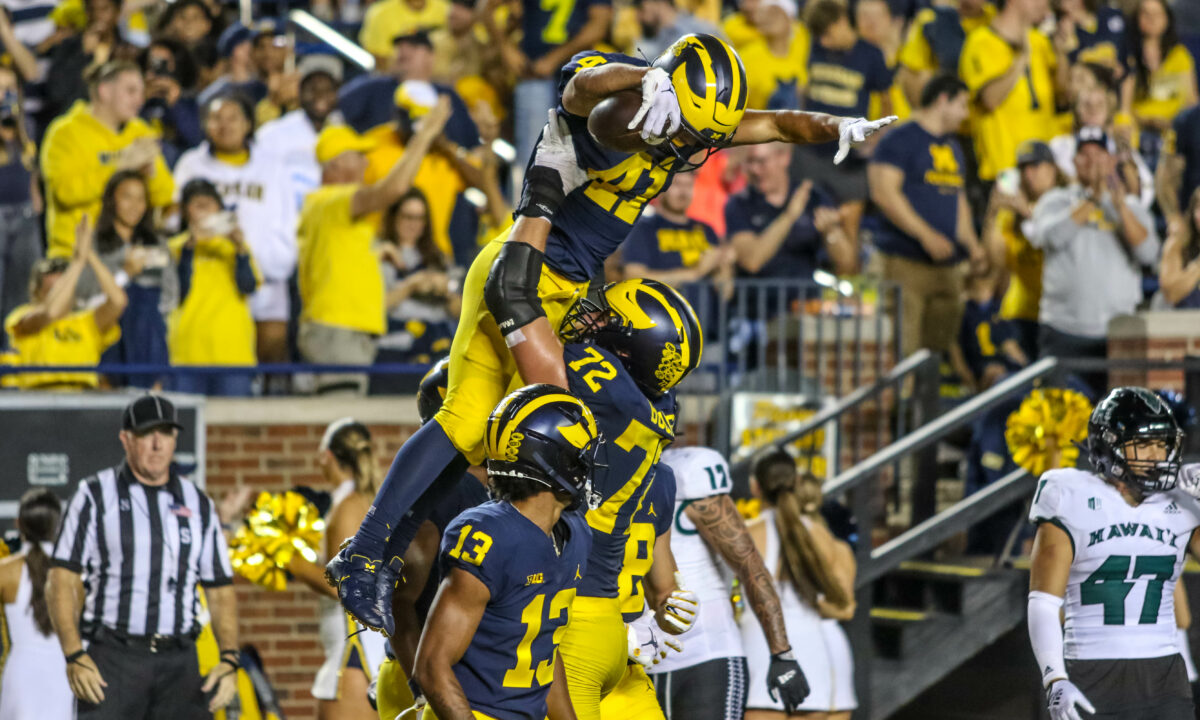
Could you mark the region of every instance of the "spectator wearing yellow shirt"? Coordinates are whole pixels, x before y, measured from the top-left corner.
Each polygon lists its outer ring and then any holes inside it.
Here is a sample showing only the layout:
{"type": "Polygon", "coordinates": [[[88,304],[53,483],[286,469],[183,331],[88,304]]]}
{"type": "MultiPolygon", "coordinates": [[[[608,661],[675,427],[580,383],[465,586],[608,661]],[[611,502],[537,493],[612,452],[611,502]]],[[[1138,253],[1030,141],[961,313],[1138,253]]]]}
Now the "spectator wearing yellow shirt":
{"type": "MultiPolygon", "coordinates": [[[[206,365],[253,366],[257,363],[255,325],[248,299],[262,281],[240,228],[230,227],[232,215],[224,211],[220,194],[210,181],[198,178],[187,182],[181,193],[181,224],[183,232],[170,240],[169,247],[178,268],[181,302],[169,319],[168,342],[171,365],[206,365]]],[[[219,375],[179,375],[174,388],[181,392],[225,396],[249,396],[251,390],[252,374],[232,372],[219,375]]]]}
{"type": "MultiPolygon", "coordinates": [[[[1126,85],[1127,105],[1140,125],[1154,137],[1170,127],[1176,115],[1197,102],[1197,78],[1194,60],[1186,47],[1179,42],[1172,9],[1162,0],[1140,0],[1128,23],[1131,29],[1129,55],[1132,79],[1126,85]]],[[[1149,138],[1149,143],[1158,148],[1153,138],[1149,138]]],[[[1143,143],[1148,140],[1144,132],[1143,143]]]]}
{"type": "Polygon", "coordinates": [[[376,71],[387,72],[393,60],[393,40],[398,36],[410,34],[418,30],[429,30],[442,27],[446,24],[449,9],[447,0],[379,0],[370,5],[366,13],[359,36],[359,43],[376,58],[376,71]]]}
{"type": "Polygon", "coordinates": [[[1055,133],[1055,105],[1065,94],[1069,66],[1047,37],[1034,28],[1047,14],[1047,0],[1007,0],[990,25],[976,29],[967,38],[960,57],[959,73],[971,93],[971,123],[979,169],[979,178],[987,183],[993,182],[1001,171],[1015,167],[1017,148],[1027,140],[1048,141],[1055,133]]]}
{"type": "Polygon", "coordinates": [[[92,69],[88,76],[90,102],[79,102],[50,125],[42,145],[41,168],[46,190],[48,254],[53,257],[68,257],[72,255],[75,228],[84,215],[97,216],[106,182],[119,169],[136,169],[146,178],[152,208],[170,205],[174,184],[151,128],[137,116],[143,102],[143,82],[141,70],[133,62],[113,61],[92,69]]]}
{"type": "Polygon", "coordinates": [[[1043,194],[1056,187],[1064,187],[1069,183],[1066,174],[1057,166],[1054,153],[1045,142],[1032,141],[1023,145],[1018,156],[1019,183],[1016,188],[994,188],[983,225],[983,241],[992,264],[1002,270],[1007,279],[1007,288],[1001,300],[998,316],[1008,322],[1014,336],[1027,358],[1038,357],[1039,305],[1042,289],[1043,252],[1029,242],[1028,236],[1033,230],[1031,223],[1034,206],[1043,194]]]}
{"type": "Polygon", "coordinates": [[[995,7],[985,0],[934,0],[931,7],[920,10],[910,25],[897,58],[898,65],[896,82],[902,89],[910,105],[915,106],[925,85],[938,71],[956,72],[959,65],[959,58],[966,37],[976,29],[990,23],[995,14],[995,7]]]}
{"type": "MultiPolygon", "coordinates": [[[[371,149],[371,142],[344,126],[326,127],[318,137],[316,153],[323,171],[322,186],[307,197],[300,217],[298,278],[302,306],[298,342],[300,353],[309,362],[324,364],[371,365],[376,355],[376,338],[386,330],[384,284],[378,259],[373,249],[377,220],[374,214],[382,212],[412,187],[420,162],[450,115],[449,100],[442,98],[418,126],[402,156],[383,179],[373,184],[363,183],[368,164],[364,153],[371,149]]],[[[362,394],[366,387],[365,375],[323,375],[318,378],[318,392],[351,390],[362,394]]]]}
{"type": "MultiPolygon", "coordinates": [[[[94,366],[99,363],[102,352],[120,338],[119,319],[127,304],[126,295],[94,250],[91,224],[86,214],[77,225],[73,259],[49,258],[41,261],[35,266],[30,279],[30,302],[14,310],[5,320],[5,329],[21,365],[94,366]],[[104,296],[103,303],[91,308],[75,311],[76,286],[85,266],[94,272],[104,296]]],[[[18,374],[15,384],[24,389],[81,389],[98,387],[98,378],[95,372],[45,372],[18,374]]]]}
{"type": "Polygon", "coordinates": [[[807,68],[810,47],[809,29],[797,22],[797,7],[794,0],[760,0],[752,17],[759,38],[738,51],[747,70],[748,107],[754,109],[800,109],[800,93],[808,81],[807,68]]]}
{"type": "Polygon", "coordinates": [[[722,30],[732,46],[740,53],[752,43],[761,40],[761,34],[752,19],[760,7],[762,0],[742,0],[737,3],[738,10],[725,18],[722,22],[722,30]]]}

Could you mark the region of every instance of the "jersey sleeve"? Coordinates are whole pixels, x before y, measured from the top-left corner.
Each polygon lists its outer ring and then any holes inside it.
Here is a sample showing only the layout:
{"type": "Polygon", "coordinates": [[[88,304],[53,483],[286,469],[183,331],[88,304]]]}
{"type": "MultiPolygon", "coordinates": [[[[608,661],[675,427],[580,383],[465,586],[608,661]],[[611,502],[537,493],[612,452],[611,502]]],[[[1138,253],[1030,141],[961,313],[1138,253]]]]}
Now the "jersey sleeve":
{"type": "Polygon", "coordinates": [[[619,53],[608,53],[592,50],[588,50],[576,54],[571,59],[560,71],[557,92],[559,103],[559,111],[567,113],[561,102],[563,93],[567,85],[575,74],[584,69],[613,62],[646,67],[648,63],[637,58],[619,53]]]}
{"type": "MultiPolygon", "coordinates": [[[[651,499],[657,507],[666,508],[673,508],[677,492],[677,484],[674,472],[670,466],[662,463],[657,466],[654,482],[650,491],[651,499]]],[[[654,524],[656,537],[664,534],[671,529],[673,518],[672,512],[665,511],[656,514],[654,524]]]]}
{"type": "Polygon", "coordinates": [[[708,448],[688,448],[681,450],[664,452],[662,462],[672,469],[677,485],[676,500],[696,500],[711,496],[729,493],[732,485],[731,476],[728,464],[724,457],[716,451],[708,448]]]}
{"type": "Polygon", "coordinates": [[[1050,522],[1062,526],[1066,492],[1058,472],[1048,471],[1039,479],[1029,513],[1029,521],[1037,525],[1043,522],[1050,522]]]}
{"type": "Polygon", "coordinates": [[[440,559],[444,577],[453,568],[462,569],[475,577],[485,585],[493,597],[498,597],[505,586],[507,575],[507,558],[514,554],[511,550],[507,552],[493,546],[498,538],[503,543],[505,535],[496,517],[469,512],[461,515],[450,523],[443,536],[440,554],[440,559]]]}

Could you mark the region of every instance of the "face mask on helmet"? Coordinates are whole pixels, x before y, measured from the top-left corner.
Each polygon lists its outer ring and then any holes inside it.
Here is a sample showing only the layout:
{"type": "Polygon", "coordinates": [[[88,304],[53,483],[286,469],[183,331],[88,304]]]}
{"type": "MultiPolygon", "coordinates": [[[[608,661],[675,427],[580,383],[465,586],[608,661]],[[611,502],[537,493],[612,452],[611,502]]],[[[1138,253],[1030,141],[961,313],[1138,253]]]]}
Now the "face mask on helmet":
{"type": "Polygon", "coordinates": [[[1173,429],[1164,428],[1157,431],[1149,431],[1124,444],[1112,444],[1113,461],[1108,470],[1109,475],[1147,494],[1170,491],[1176,485],[1181,464],[1182,434],[1173,429]]]}

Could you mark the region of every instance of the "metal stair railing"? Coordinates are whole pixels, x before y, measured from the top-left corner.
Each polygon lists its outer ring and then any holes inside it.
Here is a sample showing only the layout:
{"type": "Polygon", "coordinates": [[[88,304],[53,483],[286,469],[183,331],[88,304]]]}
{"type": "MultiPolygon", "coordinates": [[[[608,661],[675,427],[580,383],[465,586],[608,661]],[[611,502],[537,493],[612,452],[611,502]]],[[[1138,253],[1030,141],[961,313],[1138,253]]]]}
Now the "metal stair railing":
{"type": "Polygon", "coordinates": [[[860,705],[856,717],[871,717],[871,670],[873,653],[865,651],[872,646],[870,611],[872,604],[872,582],[909,560],[929,551],[946,538],[964,530],[977,521],[992,514],[1018,498],[1031,487],[1032,479],[1023,469],[1015,472],[939,514],[934,514],[933,505],[936,498],[936,473],[922,472],[913,486],[914,526],[896,538],[873,550],[871,541],[872,491],[877,477],[884,468],[895,465],[909,455],[934,448],[936,443],[962,426],[1018,394],[1026,393],[1033,382],[1058,370],[1060,360],[1051,357],[1039,360],[950,411],[904,435],[859,463],[836,476],[825,485],[825,493],[830,496],[852,491],[852,508],[863,526],[856,552],[858,571],[856,582],[857,613],[850,626],[851,645],[860,650],[855,655],[855,678],[860,705]],[[925,499],[929,512],[923,515],[916,508],[918,495],[925,499]]]}

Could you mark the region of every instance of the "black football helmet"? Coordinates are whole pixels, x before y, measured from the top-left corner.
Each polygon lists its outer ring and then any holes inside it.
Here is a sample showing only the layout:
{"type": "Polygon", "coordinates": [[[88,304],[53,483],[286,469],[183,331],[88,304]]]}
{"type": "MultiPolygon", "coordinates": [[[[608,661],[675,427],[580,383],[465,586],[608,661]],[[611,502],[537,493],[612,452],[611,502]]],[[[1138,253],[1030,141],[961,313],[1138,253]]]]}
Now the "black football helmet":
{"type": "Polygon", "coordinates": [[[430,421],[442,406],[448,390],[448,378],[449,358],[445,357],[434,364],[422,379],[419,384],[417,399],[419,417],[422,425],[430,421]]]}
{"type": "Polygon", "coordinates": [[[1170,408],[1155,392],[1139,387],[1119,387],[1109,392],[1096,406],[1089,420],[1087,446],[1091,462],[1096,471],[1113,480],[1122,482],[1142,494],[1148,494],[1169,491],[1176,486],[1181,463],[1183,437],[1170,408]],[[1154,442],[1164,444],[1166,451],[1164,458],[1139,457],[1139,447],[1154,442]]]}
{"type": "Polygon", "coordinates": [[[607,285],[601,298],[583,297],[567,314],[560,332],[565,342],[591,341],[617,355],[638,386],[648,397],[658,398],[677,385],[699,364],[703,349],[703,336],[700,324],[690,303],[673,288],[655,280],[631,279],[607,285]]]}
{"type": "Polygon", "coordinates": [[[568,509],[575,509],[585,502],[591,507],[598,506],[599,496],[592,492],[591,483],[596,454],[602,441],[593,414],[587,406],[563,389],[549,384],[537,384],[516,390],[501,401],[488,419],[485,440],[486,467],[489,477],[509,477],[530,479],[571,497],[574,501],[568,509]]]}

